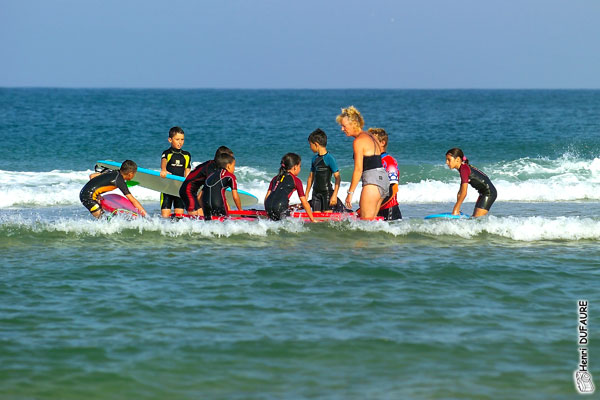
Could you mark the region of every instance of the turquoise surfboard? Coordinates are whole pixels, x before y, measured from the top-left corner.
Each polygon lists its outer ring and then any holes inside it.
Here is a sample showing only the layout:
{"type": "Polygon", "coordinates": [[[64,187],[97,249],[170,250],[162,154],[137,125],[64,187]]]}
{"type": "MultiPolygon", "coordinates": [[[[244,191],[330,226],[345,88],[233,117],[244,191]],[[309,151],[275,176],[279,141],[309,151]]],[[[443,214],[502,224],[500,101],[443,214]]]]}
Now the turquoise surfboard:
{"type": "MultiPolygon", "coordinates": [[[[165,179],[160,176],[160,172],[144,168],[138,167],[136,174],[132,180],[128,184],[128,186],[138,185],[142,187],[175,196],[179,196],[179,188],[186,178],[179,176],[168,174],[165,179]]],[[[257,197],[245,191],[238,189],[238,193],[243,207],[251,206],[258,203],[257,197]]],[[[99,160],[96,164],[113,170],[117,170],[121,167],[121,163],[109,160],[99,160]]],[[[226,198],[230,206],[234,205],[230,187],[226,192],[226,198]]]]}
{"type": "Polygon", "coordinates": [[[429,216],[424,217],[424,219],[457,219],[470,218],[470,216],[461,212],[460,215],[452,215],[452,213],[444,213],[428,215],[429,216]]]}

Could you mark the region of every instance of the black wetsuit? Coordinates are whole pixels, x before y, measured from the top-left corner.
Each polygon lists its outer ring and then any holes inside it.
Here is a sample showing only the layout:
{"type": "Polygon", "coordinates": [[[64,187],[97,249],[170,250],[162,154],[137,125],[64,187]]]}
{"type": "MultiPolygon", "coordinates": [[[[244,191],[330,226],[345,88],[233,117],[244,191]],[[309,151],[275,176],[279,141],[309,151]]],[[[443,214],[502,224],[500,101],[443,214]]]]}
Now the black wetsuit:
{"type": "Polygon", "coordinates": [[[274,177],[271,182],[269,188],[270,193],[264,202],[266,212],[271,220],[280,220],[281,217],[288,214],[289,198],[293,194],[294,190],[298,191],[298,197],[304,197],[305,195],[302,184],[299,178],[288,172],[283,175],[274,177]]]}
{"type": "Polygon", "coordinates": [[[125,181],[119,170],[108,170],[91,179],[80,191],[80,200],[85,207],[92,213],[102,208],[101,207],[99,201],[97,199],[99,194],[106,192],[111,191],[117,188],[120,189],[125,196],[129,195],[130,193],[125,181]]]}
{"type": "Polygon", "coordinates": [[[205,220],[211,220],[213,216],[224,216],[228,215],[225,194],[226,189],[237,190],[237,185],[236,176],[224,169],[219,169],[208,176],[202,189],[202,206],[205,220]]]}
{"type": "Polygon", "coordinates": [[[479,196],[474,208],[481,208],[489,211],[497,196],[497,191],[488,176],[474,166],[467,164],[463,164],[459,167],[459,171],[461,179],[461,184],[468,183],[479,192],[479,196]]]}
{"type": "Polygon", "coordinates": [[[199,189],[203,186],[208,176],[217,170],[217,166],[214,160],[209,160],[197,166],[197,167],[190,172],[181,186],[179,192],[180,196],[183,201],[187,211],[195,211],[199,209],[200,205],[197,197],[199,189]]]}
{"type": "MultiPolygon", "coordinates": [[[[189,152],[180,149],[178,150],[172,147],[162,152],[162,159],[166,159],[167,163],[166,168],[167,172],[174,175],[183,177],[186,169],[190,168],[191,162],[191,157],[189,152]]],[[[164,193],[161,193],[161,209],[166,209],[170,210],[174,205],[174,208],[179,208],[183,209],[185,205],[182,198],[164,193]]]]}
{"type": "Polygon", "coordinates": [[[338,172],[337,164],[334,158],[328,153],[321,155],[315,155],[311,165],[311,171],[313,174],[313,179],[312,198],[309,202],[313,211],[320,212],[332,210],[336,212],[344,212],[346,209],[339,197],[337,200],[337,204],[332,208],[330,205],[330,201],[334,191],[331,182],[331,180],[333,173],[338,172]]]}

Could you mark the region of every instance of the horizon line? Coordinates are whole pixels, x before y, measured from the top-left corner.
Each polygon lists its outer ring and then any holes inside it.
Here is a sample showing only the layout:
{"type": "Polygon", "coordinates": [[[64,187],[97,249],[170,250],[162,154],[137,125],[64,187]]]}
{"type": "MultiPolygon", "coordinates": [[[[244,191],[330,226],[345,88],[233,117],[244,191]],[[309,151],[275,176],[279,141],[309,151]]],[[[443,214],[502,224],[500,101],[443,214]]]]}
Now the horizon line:
{"type": "Polygon", "coordinates": [[[448,87],[428,88],[424,87],[420,88],[412,88],[392,87],[388,88],[376,87],[353,87],[349,88],[333,87],[329,88],[305,87],[298,88],[290,87],[278,87],[274,88],[264,87],[155,87],[101,86],[33,86],[4,86],[0,85],[0,89],[55,89],[78,90],[183,90],[235,90],[262,91],[271,90],[275,91],[279,90],[283,91],[292,90],[298,91],[307,90],[329,90],[333,91],[344,90],[379,90],[383,91],[388,90],[425,91],[431,90],[442,91],[469,91],[486,90],[490,91],[494,90],[503,91],[519,90],[530,91],[537,90],[541,91],[546,90],[579,90],[583,91],[588,90],[592,91],[596,90],[600,90],[600,87],[596,88],[570,87],[512,87],[508,88],[490,87],[448,87]]]}

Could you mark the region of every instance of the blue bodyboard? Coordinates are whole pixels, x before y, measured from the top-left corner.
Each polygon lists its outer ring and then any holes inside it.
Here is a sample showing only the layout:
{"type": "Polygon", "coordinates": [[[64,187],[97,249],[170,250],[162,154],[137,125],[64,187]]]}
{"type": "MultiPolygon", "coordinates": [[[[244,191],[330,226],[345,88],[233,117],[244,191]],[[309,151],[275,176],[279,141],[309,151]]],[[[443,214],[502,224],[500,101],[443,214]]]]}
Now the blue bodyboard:
{"type": "Polygon", "coordinates": [[[459,215],[452,215],[452,213],[444,213],[428,215],[429,216],[424,217],[424,219],[459,219],[470,218],[470,216],[461,212],[459,215]]]}

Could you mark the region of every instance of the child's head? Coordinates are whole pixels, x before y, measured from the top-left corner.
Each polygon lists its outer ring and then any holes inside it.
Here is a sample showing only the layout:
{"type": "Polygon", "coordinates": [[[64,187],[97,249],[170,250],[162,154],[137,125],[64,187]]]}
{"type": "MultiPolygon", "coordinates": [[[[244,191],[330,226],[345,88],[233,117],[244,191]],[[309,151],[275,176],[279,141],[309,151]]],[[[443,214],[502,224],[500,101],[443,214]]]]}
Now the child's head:
{"type": "Polygon", "coordinates": [[[361,131],[364,125],[364,120],[362,116],[358,110],[354,106],[350,106],[347,108],[342,108],[340,114],[336,117],[336,121],[341,127],[342,131],[348,135],[353,133],[357,133],[361,131]]]}
{"type": "Polygon", "coordinates": [[[382,128],[369,128],[368,131],[370,134],[374,136],[379,143],[379,144],[381,148],[383,152],[387,149],[388,141],[388,135],[386,131],[382,128]]]}
{"type": "Polygon", "coordinates": [[[216,157],[215,161],[218,167],[226,170],[231,173],[233,173],[235,169],[235,158],[233,155],[225,153],[221,153],[216,157]]]}
{"type": "Polygon", "coordinates": [[[233,151],[228,148],[228,147],[225,146],[221,146],[216,150],[214,160],[216,161],[220,154],[227,154],[233,157],[233,151]]]}
{"type": "Polygon", "coordinates": [[[318,147],[316,145],[326,148],[327,144],[327,136],[325,132],[319,128],[318,128],[309,135],[308,140],[309,144],[311,145],[311,149],[314,153],[318,151],[318,147]]]}
{"type": "Polygon", "coordinates": [[[460,148],[452,148],[446,152],[446,163],[450,169],[459,169],[461,164],[468,164],[469,162],[460,148]]]}
{"type": "Polygon", "coordinates": [[[124,180],[129,180],[133,179],[137,171],[137,165],[134,161],[130,160],[125,160],[121,165],[120,169],[120,173],[123,177],[124,180]]]}
{"type": "Polygon", "coordinates": [[[294,153],[288,153],[283,156],[281,160],[280,173],[281,174],[285,172],[289,172],[296,175],[300,172],[301,162],[301,158],[298,154],[294,153]]]}
{"type": "Polygon", "coordinates": [[[169,130],[169,136],[168,140],[172,147],[176,149],[181,149],[184,143],[184,133],[183,129],[177,126],[173,127],[169,130]]]}

